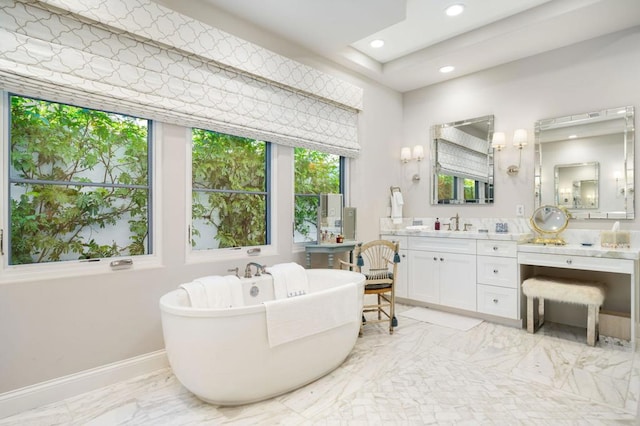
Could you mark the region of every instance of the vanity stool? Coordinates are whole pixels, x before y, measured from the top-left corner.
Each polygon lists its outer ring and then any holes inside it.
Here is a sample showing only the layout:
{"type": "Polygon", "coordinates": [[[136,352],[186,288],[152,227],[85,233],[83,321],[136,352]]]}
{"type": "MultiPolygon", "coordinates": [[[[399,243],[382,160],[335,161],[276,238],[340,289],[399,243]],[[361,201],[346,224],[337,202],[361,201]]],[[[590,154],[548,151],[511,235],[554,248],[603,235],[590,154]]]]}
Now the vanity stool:
{"type": "Polygon", "coordinates": [[[544,322],[544,299],[567,303],[587,305],[588,309],[587,330],[587,345],[594,346],[599,337],[599,310],[604,300],[606,287],[604,283],[600,282],[545,276],[537,276],[524,280],[522,284],[522,291],[527,297],[527,332],[534,333],[544,322]],[[534,305],[535,299],[538,299],[537,321],[535,321],[534,305]]]}

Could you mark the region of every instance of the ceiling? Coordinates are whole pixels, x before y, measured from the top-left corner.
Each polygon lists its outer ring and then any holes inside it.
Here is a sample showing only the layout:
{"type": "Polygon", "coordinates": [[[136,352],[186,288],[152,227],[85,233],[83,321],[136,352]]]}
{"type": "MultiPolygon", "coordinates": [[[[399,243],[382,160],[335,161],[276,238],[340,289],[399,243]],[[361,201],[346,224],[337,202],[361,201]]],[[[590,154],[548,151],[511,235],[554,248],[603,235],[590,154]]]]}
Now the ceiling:
{"type": "Polygon", "coordinates": [[[321,0],[191,0],[206,3],[241,20],[268,31],[401,92],[408,91],[607,34],[640,25],[640,0],[321,0]],[[464,4],[465,10],[460,16],[450,17],[444,13],[445,7],[455,3],[464,4]],[[384,39],[385,45],[378,49],[371,48],[368,43],[375,39],[384,39]],[[453,65],[455,70],[445,75],[438,70],[445,65],[453,65]]]}

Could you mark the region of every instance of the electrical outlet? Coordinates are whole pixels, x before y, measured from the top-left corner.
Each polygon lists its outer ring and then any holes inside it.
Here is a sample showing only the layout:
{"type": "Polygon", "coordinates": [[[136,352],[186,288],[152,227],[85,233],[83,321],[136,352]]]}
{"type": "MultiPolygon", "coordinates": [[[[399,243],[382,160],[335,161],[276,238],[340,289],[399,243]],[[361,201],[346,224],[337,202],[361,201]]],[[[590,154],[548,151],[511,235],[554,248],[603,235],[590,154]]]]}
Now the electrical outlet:
{"type": "Polygon", "coordinates": [[[524,205],[520,204],[516,205],[516,217],[524,217],[524,205]]]}

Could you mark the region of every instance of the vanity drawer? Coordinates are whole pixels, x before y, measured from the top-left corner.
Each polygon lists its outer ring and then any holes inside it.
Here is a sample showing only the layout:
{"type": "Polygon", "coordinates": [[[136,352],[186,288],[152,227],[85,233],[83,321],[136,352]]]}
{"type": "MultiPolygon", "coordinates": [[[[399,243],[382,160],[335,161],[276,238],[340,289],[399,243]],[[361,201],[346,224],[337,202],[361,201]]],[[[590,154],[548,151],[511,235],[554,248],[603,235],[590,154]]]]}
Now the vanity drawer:
{"type": "Polygon", "coordinates": [[[494,256],[503,256],[515,258],[517,255],[517,242],[515,241],[482,240],[477,240],[477,255],[494,256]]]}
{"type": "Polygon", "coordinates": [[[520,252],[518,255],[518,263],[521,264],[543,266],[571,269],[589,270],[631,274],[634,272],[634,261],[629,259],[620,259],[573,255],[558,253],[550,254],[542,253],[520,252]]]}
{"type": "Polygon", "coordinates": [[[507,318],[518,319],[518,289],[499,287],[479,284],[477,287],[477,311],[483,313],[507,318]]]}
{"type": "Polygon", "coordinates": [[[408,246],[409,250],[417,250],[443,252],[449,253],[472,254],[476,254],[476,240],[472,239],[447,237],[418,237],[410,236],[408,239],[408,246]]]}
{"type": "Polygon", "coordinates": [[[515,258],[507,257],[481,256],[477,256],[477,279],[478,283],[518,289],[517,272],[517,262],[515,258]]]}

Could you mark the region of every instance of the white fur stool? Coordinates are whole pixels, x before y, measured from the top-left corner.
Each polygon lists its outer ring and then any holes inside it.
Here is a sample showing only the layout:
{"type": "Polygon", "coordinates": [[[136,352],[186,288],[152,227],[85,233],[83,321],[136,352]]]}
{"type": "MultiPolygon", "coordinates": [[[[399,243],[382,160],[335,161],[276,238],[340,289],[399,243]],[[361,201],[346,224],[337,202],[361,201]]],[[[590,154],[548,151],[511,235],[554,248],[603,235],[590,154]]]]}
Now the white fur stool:
{"type": "Polygon", "coordinates": [[[537,276],[523,280],[522,291],[527,297],[527,332],[532,333],[544,323],[544,299],[567,303],[587,305],[588,309],[587,332],[587,345],[594,346],[599,337],[599,309],[604,300],[606,287],[604,283],[600,282],[543,276],[537,276]],[[538,319],[534,322],[534,300],[538,298],[538,319]]]}

